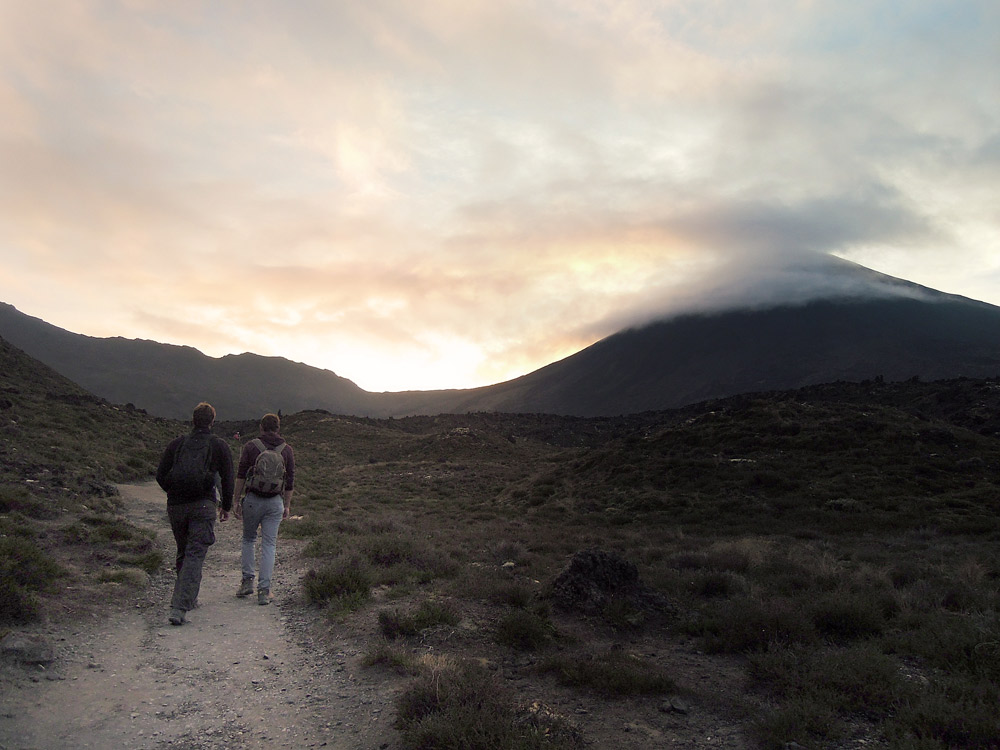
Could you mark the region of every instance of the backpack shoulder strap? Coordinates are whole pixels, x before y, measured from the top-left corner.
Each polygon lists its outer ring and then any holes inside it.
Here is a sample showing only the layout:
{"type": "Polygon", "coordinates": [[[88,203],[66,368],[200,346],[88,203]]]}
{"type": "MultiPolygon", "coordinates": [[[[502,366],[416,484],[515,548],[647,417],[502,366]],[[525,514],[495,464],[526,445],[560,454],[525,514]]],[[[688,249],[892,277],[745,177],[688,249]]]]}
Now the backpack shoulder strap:
{"type": "Polygon", "coordinates": [[[264,442],[259,438],[255,438],[249,442],[258,448],[259,452],[264,452],[267,448],[264,442]]]}

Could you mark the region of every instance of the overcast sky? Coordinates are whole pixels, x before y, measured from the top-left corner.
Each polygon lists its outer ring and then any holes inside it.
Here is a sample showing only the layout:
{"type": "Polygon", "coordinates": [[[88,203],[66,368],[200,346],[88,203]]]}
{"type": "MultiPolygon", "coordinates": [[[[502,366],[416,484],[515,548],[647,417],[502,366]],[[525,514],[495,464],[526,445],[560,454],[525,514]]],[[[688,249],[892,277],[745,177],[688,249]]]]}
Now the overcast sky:
{"type": "Polygon", "coordinates": [[[715,285],[756,279],[809,253],[833,254],[947,292],[1000,304],[1000,4],[994,0],[488,0],[120,0],[0,0],[0,300],[69,331],[191,345],[212,356],[252,351],[328,368],[371,391],[465,387],[500,382],[569,355],[628,324],[705,303],[715,285]]]}

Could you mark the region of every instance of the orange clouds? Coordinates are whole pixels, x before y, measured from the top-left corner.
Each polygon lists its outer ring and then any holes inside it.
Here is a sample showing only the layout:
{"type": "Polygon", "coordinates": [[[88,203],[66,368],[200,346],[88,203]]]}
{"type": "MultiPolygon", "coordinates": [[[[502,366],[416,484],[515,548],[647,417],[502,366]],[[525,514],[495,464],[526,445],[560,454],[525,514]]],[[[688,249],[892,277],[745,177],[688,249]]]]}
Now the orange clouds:
{"type": "Polygon", "coordinates": [[[675,311],[749,300],[738,285],[759,273],[786,280],[784,267],[803,253],[835,253],[949,291],[987,298],[1000,271],[1000,220],[990,199],[997,188],[996,99],[983,94],[996,79],[995,12],[932,0],[902,14],[897,26],[879,25],[881,0],[863,10],[831,2],[793,3],[777,12],[770,3],[616,2],[318,2],[171,3],[70,0],[53,13],[36,3],[7,2],[0,7],[0,263],[4,301],[70,330],[189,344],[215,355],[251,349],[327,367],[373,390],[473,386],[521,375],[630,324],[675,311]],[[929,50],[921,29],[933,29],[937,47],[929,50]]]}

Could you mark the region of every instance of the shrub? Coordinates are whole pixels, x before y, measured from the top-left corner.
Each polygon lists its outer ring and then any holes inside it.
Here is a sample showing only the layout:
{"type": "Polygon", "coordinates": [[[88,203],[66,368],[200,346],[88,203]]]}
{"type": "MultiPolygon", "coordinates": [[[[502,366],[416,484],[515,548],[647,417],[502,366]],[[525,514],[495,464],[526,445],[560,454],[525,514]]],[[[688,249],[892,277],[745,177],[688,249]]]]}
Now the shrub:
{"type": "Polygon", "coordinates": [[[817,651],[805,648],[777,649],[766,653],[752,655],[748,662],[748,672],[751,678],[782,698],[807,703],[821,703],[845,715],[862,715],[870,719],[881,719],[891,714],[899,703],[912,693],[911,683],[906,682],[897,660],[872,644],[862,644],[846,648],[829,648],[817,651]]]}
{"type": "Polygon", "coordinates": [[[727,598],[740,594],[745,595],[749,590],[749,584],[743,576],[726,571],[703,571],[694,576],[690,583],[690,590],[696,596],[707,599],[718,598],[727,598]]]}
{"type": "Polygon", "coordinates": [[[1000,721],[997,716],[996,707],[1000,701],[1000,691],[993,682],[947,678],[932,685],[901,705],[887,729],[893,750],[916,747],[918,741],[931,741],[936,744],[924,746],[940,748],[995,748],[1000,734],[1000,721]]]}
{"type": "Polygon", "coordinates": [[[532,602],[534,598],[534,591],[526,585],[518,582],[504,581],[498,581],[487,592],[487,598],[492,602],[518,608],[527,608],[532,602]]]}
{"type": "Polygon", "coordinates": [[[39,600],[36,595],[24,586],[19,584],[11,577],[0,572],[0,624],[26,624],[39,618],[41,611],[39,600]]]}
{"type": "Polygon", "coordinates": [[[396,727],[401,731],[404,749],[411,750],[435,748],[461,748],[465,750],[570,750],[581,746],[580,738],[566,722],[546,711],[519,708],[509,695],[505,687],[493,675],[478,667],[464,665],[454,668],[429,670],[398,698],[396,727]]]}
{"type": "Polygon", "coordinates": [[[387,639],[391,640],[401,636],[408,636],[415,635],[428,628],[438,625],[454,625],[458,623],[459,617],[452,607],[446,603],[430,601],[423,601],[415,611],[407,614],[402,613],[397,610],[381,610],[378,615],[379,626],[382,633],[387,639]]]}
{"type": "Polygon", "coordinates": [[[744,597],[728,600],[724,603],[710,606],[706,610],[703,618],[693,629],[703,637],[707,651],[718,653],[750,653],[764,651],[773,644],[787,645],[812,642],[816,639],[815,629],[800,605],[795,600],[779,596],[773,596],[769,598],[744,597]]]}
{"type": "Polygon", "coordinates": [[[369,667],[384,666],[401,675],[415,675],[419,673],[419,666],[416,660],[402,648],[386,640],[378,640],[368,650],[362,660],[362,664],[369,667]]]}
{"type": "Polygon", "coordinates": [[[823,635],[838,641],[850,641],[882,634],[885,626],[885,618],[876,603],[861,596],[849,594],[839,594],[824,597],[812,607],[811,620],[818,631],[823,635]]]}
{"type": "Polygon", "coordinates": [[[812,696],[800,696],[784,702],[773,710],[766,711],[753,722],[752,730],[763,750],[782,750],[791,746],[827,747],[842,734],[841,724],[833,711],[820,697],[812,696]]]}
{"type": "Polygon", "coordinates": [[[622,697],[649,694],[663,694],[676,690],[676,685],[672,679],[656,667],[647,663],[636,657],[617,652],[597,656],[582,656],[562,655],[545,660],[539,667],[540,672],[554,674],[561,684],[591,691],[607,697],[622,697]]]}
{"type": "Polygon", "coordinates": [[[304,577],[303,582],[307,601],[318,604],[339,603],[350,608],[354,608],[369,598],[372,584],[372,571],[363,559],[352,555],[343,555],[318,570],[312,569],[308,570],[304,577]]]}
{"type": "Polygon", "coordinates": [[[64,576],[65,572],[58,563],[49,556],[30,539],[21,537],[1,537],[0,542],[0,577],[7,579],[20,586],[39,591],[48,589],[57,578],[64,576]]]}
{"type": "Polygon", "coordinates": [[[28,517],[38,519],[49,519],[57,517],[59,513],[58,505],[52,500],[47,498],[37,497],[27,489],[23,487],[0,486],[0,513],[19,512],[28,517]]]}
{"type": "Polygon", "coordinates": [[[124,565],[139,568],[151,576],[161,569],[164,563],[164,556],[162,552],[158,550],[152,550],[144,553],[126,554],[119,557],[119,562],[124,565]]]}
{"type": "Polygon", "coordinates": [[[496,627],[495,635],[497,643],[522,651],[528,651],[540,648],[549,642],[555,634],[555,628],[545,613],[519,609],[507,613],[501,617],[496,627]]]}
{"type": "Polygon", "coordinates": [[[57,579],[65,574],[64,570],[28,537],[0,537],[0,623],[23,624],[36,620],[41,615],[41,604],[35,592],[49,590],[57,579]]]}

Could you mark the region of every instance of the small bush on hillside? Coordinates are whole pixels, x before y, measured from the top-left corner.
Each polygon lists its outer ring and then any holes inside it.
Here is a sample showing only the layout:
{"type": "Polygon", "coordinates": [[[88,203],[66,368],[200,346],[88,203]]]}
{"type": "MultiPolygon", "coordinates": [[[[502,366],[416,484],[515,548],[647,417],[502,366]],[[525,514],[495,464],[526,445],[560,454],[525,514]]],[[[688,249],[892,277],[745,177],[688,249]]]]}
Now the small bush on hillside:
{"type": "Polygon", "coordinates": [[[690,593],[698,597],[707,599],[728,598],[739,595],[749,594],[750,586],[747,580],[741,575],[726,571],[702,571],[691,578],[688,586],[690,593]]]}
{"type": "Polygon", "coordinates": [[[141,569],[151,576],[161,569],[164,563],[164,554],[160,551],[154,549],[144,553],[126,554],[119,557],[119,562],[124,565],[141,569]]]}
{"type": "Polygon", "coordinates": [[[323,605],[333,604],[351,609],[356,607],[369,598],[373,579],[372,572],[366,561],[355,555],[344,555],[317,570],[311,569],[304,575],[303,584],[307,600],[313,603],[323,605]]]}
{"type": "Polygon", "coordinates": [[[783,701],[778,707],[766,712],[752,724],[752,732],[763,750],[783,750],[789,747],[828,747],[844,733],[843,725],[829,705],[821,697],[813,696],[799,696],[783,701]]]}
{"type": "Polygon", "coordinates": [[[699,619],[692,624],[691,630],[702,637],[707,651],[717,653],[750,653],[764,651],[774,644],[789,645],[799,643],[808,643],[816,641],[816,630],[800,603],[793,599],[778,596],[768,598],[742,597],[707,606],[699,619]]]}
{"type": "Polygon", "coordinates": [[[0,573],[0,625],[13,624],[26,624],[39,618],[41,611],[40,603],[37,596],[24,586],[17,583],[12,578],[0,573]]]}
{"type": "Polygon", "coordinates": [[[1000,721],[996,708],[1000,701],[1000,688],[994,683],[986,681],[979,682],[946,677],[929,685],[899,706],[893,720],[889,722],[886,733],[890,739],[889,747],[895,750],[908,750],[915,747],[940,748],[995,748],[1000,734],[1000,721]]]}
{"type": "Polygon", "coordinates": [[[65,571],[30,539],[22,537],[0,537],[0,623],[23,624],[37,619],[42,611],[36,592],[50,590],[58,578],[65,575],[65,571]]]}
{"type": "Polygon", "coordinates": [[[499,581],[487,591],[487,598],[494,603],[519,608],[527,608],[534,600],[534,591],[526,584],[508,581],[499,581]]]}
{"type": "Polygon", "coordinates": [[[60,511],[58,504],[49,498],[37,497],[25,487],[17,486],[0,486],[0,513],[7,513],[18,512],[30,518],[41,519],[49,519],[57,517],[60,511]]]}
{"type": "Polygon", "coordinates": [[[403,745],[407,750],[426,750],[430,748],[461,748],[465,750],[571,750],[583,746],[580,737],[565,721],[536,705],[531,708],[519,708],[496,677],[482,669],[468,664],[454,668],[429,670],[396,700],[398,715],[396,726],[402,733],[403,745]]]}
{"type": "Polygon", "coordinates": [[[65,540],[72,544],[84,544],[133,553],[143,553],[151,551],[154,546],[154,532],[134,525],[121,516],[112,514],[92,513],[83,516],[76,522],[66,527],[63,532],[65,540]]]}
{"type": "Polygon", "coordinates": [[[595,656],[562,655],[546,659],[539,667],[539,672],[553,674],[564,685],[587,690],[608,697],[626,697],[630,696],[669,693],[676,690],[676,683],[658,668],[636,657],[617,652],[595,656]]]}
{"type": "Polygon", "coordinates": [[[65,571],[33,541],[26,538],[14,537],[2,537],[0,541],[0,573],[4,579],[11,579],[14,583],[36,590],[45,590],[51,587],[55,580],[64,575],[65,571]]]}
{"type": "Polygon", "coordinates": [[[907,681],[896,658],[885,653],[875,645],[866,643],[844,648],[829,648],[817,650],[799,647],[775,649],[766,653],[752,655],[748,662],[748,673],[753,680],[784,699],[795,699],[805,702],[815,701],[834,708],[843,716],[859,715],[875,720],[891,715],[894,707],[914,694],[913,684],[907,681]]]}
{"type": "Polygon", "coordinates": [[[410,636],[415,635],[428,628],[438,625],[456,625],[460,619],[453,607],[446,603],[430,601],[424,601],[413,611],[409,613],[403,613],[396,610],[383,610],[378,613],[379,628],[385,638],[391,640],[401,636],[410,636]]]}
{"type": "Polygon", "coordinates": [[[550,642],[555,635],[557,631],[546,613],[519,609],[507,613],[502,616],[496,626],[495,635],[496,641],[500,644],[521,651],[537,650],[550,642]]]}
{"type": "Polygon", "coordinates": [[[886,626],[886,619],[876,602],[864,597],[844,593],[825,596],[812,606],[810,616],[813,623],[819,633],[838,642],[842,642],[871,637],[881,634],[886,626]]]}
{"type": "Polygon", "coordinates": [[[362,664],[368,667],[383,666],[400,675],[419,675],[420,667],[418,660],[403,648],[387,640],[382,639],[375,642],[368,650],[362,659],[362,664]]]}

